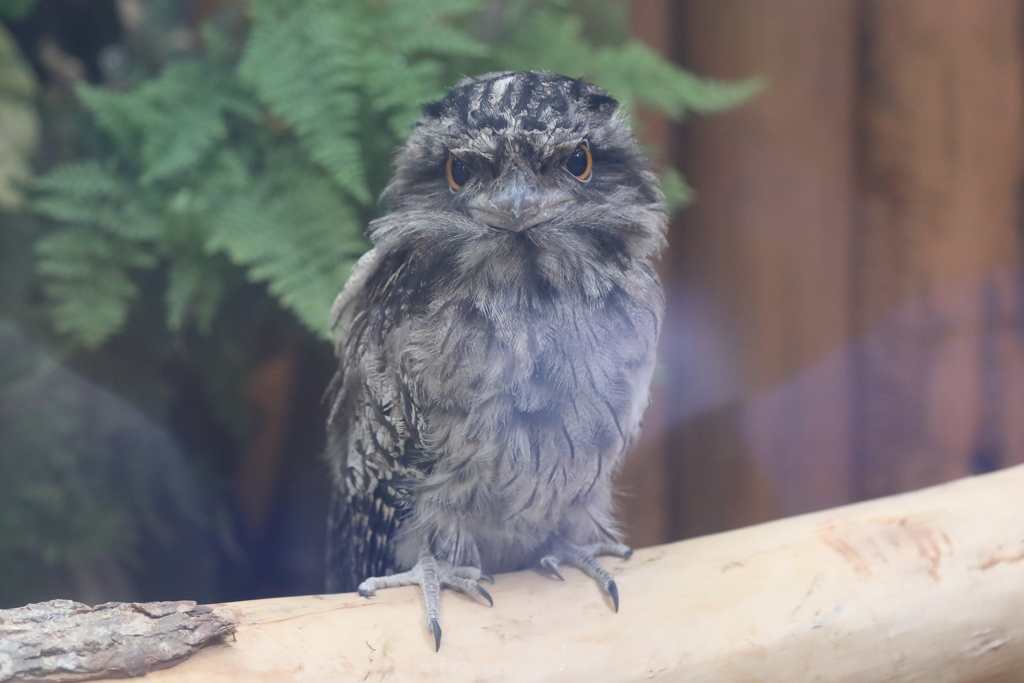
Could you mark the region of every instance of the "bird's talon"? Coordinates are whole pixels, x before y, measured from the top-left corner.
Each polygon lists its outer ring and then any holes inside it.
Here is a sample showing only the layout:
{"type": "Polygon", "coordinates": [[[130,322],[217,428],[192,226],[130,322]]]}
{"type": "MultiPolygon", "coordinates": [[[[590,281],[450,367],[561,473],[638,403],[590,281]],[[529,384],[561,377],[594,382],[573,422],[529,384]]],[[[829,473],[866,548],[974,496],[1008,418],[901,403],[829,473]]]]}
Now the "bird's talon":
{"type": "Polygon", "coordinates": [[[541,560],[541,565],[546,569],[557,579],[564,582],[565,580],[558,570],[558,562],[552,557],[546,557],[541,560]]]}
{"type": "Polygon", "coordinates": [[[435,651],[439,651],[441,639],[442,631],[437,618],[431,618],[429,624],[430,628],[433,634],[435,642],[435,651]]]}
{"type": "Polygon", "coordinates": [[[619,611],[619,595],[617,585],[614,580],[609,580],[605,587],[606,591],[611,598],[613,603],[614,609],[616,613],[619,611]]]}
{"type": "Polygon", "coordinates": [[[632,550],[623,544],[613,543],[599,543],[582,546],[573,545],[561,539],[555,538],[549,547],[550,554],[544,555],[538,563],[560,580],[565,580],[558,571],[559,563],[575,566],[597,582],[612,600],[615,611],[619,611],[619,591],[613,577],[595,558],[600,555],[613,555],[618,557],[627,558],[632,554],[632,550]]]}
{"type": "Polygon", "coordinates": [[[487,591],[483,587],[478,585],[477,589],[482,597],[488,601],[490,606],[493,607],[494,603],[493,599],[487,591]]]}

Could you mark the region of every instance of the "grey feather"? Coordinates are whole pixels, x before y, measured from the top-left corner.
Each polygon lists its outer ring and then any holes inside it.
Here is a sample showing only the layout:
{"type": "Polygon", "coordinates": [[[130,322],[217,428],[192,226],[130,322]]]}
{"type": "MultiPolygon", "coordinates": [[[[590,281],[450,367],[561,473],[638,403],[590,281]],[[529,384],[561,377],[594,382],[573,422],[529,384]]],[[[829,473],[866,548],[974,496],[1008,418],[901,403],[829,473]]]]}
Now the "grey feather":
{"type": "Polygon", "coordinates": [[[598,86],[543,72],[493,73],[461,81],[442,101],[430,104],[396,159],[396,173],[382,196],[388,212],[368,227],[373,249],[361,259],[335,305],[340,367],[331,387],[327,454],[335,491],[329,521],[328,590],[349,591],[365,578],[410,569],[425,544],[439,559],[496,573],[532,566],[555,539],[578,545],[620,540],[612,514],[611,481],[638,432],[647,399],[663,305],[662,291],[652,263],[663,247],[666,218],[657,181],[614,100],[598,86]],[[592,172],[582,180],[567,169],[565,160],[583,144],[593,159],[592,172]],[[446,178],[445,166],[451,155],[468,170],[468,180],[455,192],[446,178]]]}

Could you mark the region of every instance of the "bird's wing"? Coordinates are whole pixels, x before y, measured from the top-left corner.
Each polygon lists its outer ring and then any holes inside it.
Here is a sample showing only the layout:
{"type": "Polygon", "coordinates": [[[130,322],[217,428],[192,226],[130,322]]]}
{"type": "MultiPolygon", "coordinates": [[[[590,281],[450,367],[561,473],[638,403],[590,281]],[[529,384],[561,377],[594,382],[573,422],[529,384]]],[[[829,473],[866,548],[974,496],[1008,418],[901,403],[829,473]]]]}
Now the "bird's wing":
{"type": "Polygon", "coordinates": [[[339,369],[328,391],[331,402],[326,456],[334,477],[333,496],[328,524],[328,590],[351,591],[366,577],[385,575],[396,569],[390,543],[400,523],[409,488],[428,473],[433,461],[420,447],[420,414],[408,386],[396,371],[396,364],[386,356],[387,339],[398,311],[390,310],[388,291],[394,281],[395,262],[384,263],[376,248],[358,260],[351,277],[335,303],[333,314],[339,329],[339,369]]]}

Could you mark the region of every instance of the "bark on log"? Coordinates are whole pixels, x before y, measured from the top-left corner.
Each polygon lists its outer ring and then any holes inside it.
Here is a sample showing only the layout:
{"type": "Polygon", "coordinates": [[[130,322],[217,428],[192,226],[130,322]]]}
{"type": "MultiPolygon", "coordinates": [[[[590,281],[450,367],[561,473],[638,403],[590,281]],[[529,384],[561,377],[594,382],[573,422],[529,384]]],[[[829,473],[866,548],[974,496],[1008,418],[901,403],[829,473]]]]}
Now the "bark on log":
{"type": "Polygon", "coordinates": [[[0,681],[78,681],[112,677],[119,678],[144,675],[154,669],[171,666],[211,641],[234,632],[234,617],[228,610],[214,610],[191,601],[136,603],[108,603],[93,607],[69,600],[53,600],[12,609],[0,610],[0,681]]]}
{"type": "Polygon", "coordinates": [[[368,600],[353,594],[284,598],[230,604],[240,617],[236,640],[204,650],[180,666],[148,675],[148,683],[215,683],[219,681],[572,681],[650,681],[790,683],[794,681],[841,682],[1020,683],[1024,672],[1024,466],[928,489],[639,551],[630,560],[605,562],[616,576],[622,598],[621,613],[615,614],[595,583],[568,567],[564,584],[532,571],[503,575],[490,590],[496,603],[492,609],[446,590],[442,600],[444,641],[435,655],[416,588],[389,589],[368,600]]]}

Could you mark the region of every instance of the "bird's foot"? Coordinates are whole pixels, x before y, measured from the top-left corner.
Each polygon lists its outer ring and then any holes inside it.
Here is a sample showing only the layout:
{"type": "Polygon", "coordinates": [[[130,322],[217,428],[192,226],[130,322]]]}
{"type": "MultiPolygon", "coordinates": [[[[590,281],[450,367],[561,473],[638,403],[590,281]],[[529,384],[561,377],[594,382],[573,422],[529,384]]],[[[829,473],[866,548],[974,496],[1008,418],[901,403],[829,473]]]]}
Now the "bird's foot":
{"type": "Polygon", "coordinates": [[[479,568],[468,566],[455,567],[448,561],[436,558],[430,553],[425,551],[420,556],[418,563],[408,571],[394,575],[368,578],[358,586],[358,593],[365,597],[374,595],[375,591],[381,588],[415,585],[420,585],[426,614],[427,625],[434,637],[436,650],[440,648],[441,630],[439,623],[439,613],[440,591],[442,587],[447,587],[477,598],[481,598],[493,606],[493,600],[486,590],[477,583],[481,580],[489,580],[493,584],[493,577],[482,574],[479,568]]]}
{"type": "Polygon", "coordinates": [[[612,575],[599,564],[595,558],[606,554],[626,559],[632,555],[632,550],[627,545],[616,543],[597,543],[581,546],[573,545],[559,539],[553,542],[548,552],[538,562],[559,580],[564,580],[558,570],[560,563],[576,567],[595,580],[610,597],[617,613],[619,606],[619,598],[617,585],[612,575]]]}

